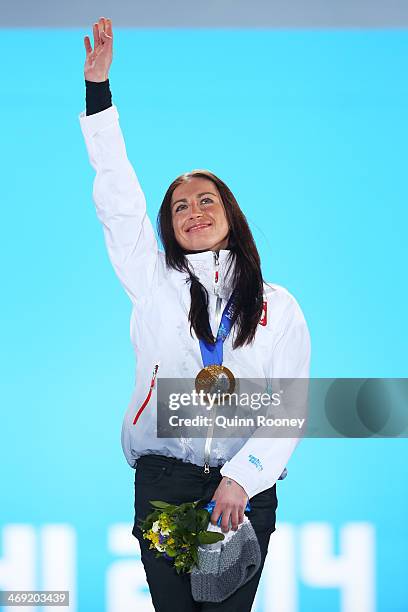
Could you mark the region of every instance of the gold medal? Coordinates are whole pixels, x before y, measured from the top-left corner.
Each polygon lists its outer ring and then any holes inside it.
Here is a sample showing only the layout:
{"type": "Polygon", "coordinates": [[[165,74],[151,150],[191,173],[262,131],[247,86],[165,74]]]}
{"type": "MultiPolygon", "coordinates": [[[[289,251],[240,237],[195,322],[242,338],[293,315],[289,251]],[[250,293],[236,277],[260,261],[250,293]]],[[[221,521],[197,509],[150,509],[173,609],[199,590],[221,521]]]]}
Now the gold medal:
{"type": "Polygon", "coordinates": [[[199,394],[202,389],[205,394],[220,394],[220,396],[227,393],[233,393],[235,386],[235,378],[230,369],[222,365],[213,364],[205,367],[198,372],[195,381],[195,388],[199,394]]]}

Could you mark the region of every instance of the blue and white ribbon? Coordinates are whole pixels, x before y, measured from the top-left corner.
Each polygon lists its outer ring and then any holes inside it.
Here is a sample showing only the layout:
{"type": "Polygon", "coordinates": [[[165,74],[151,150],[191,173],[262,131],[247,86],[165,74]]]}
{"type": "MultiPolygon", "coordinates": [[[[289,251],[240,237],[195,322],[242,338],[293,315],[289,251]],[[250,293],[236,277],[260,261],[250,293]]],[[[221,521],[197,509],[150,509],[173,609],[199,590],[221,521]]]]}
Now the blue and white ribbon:
{"type": "MultiPolygon", "coordinates": [[[[206,510],[211,514],[214,509],[216,504],[216,500],[213,500],[207,504],[204,508],[206,510]]],[[[245,510],[245,512],[248,512],[252,509],[248,500],[245,510]]],[[[217,525],[220,526],[222,518],[222,514],[221,514],[217,521],[217,525]]]]}

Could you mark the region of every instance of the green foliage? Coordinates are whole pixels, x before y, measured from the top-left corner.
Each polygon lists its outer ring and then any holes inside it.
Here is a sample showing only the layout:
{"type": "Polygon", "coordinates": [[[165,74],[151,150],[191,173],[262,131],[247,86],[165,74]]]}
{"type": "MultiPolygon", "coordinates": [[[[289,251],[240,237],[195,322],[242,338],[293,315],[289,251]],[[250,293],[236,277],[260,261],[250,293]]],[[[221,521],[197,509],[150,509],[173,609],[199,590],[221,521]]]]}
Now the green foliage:
{"type": "Polygon", "coordinates": [[[212,544],[224,539],[224,535],[220,533],[214,532],[206,531],[198,534],[198,539],[200,544],[212,544]]]}
{"type": "Polygon", "coordinates": [[[199,509],[196,514],[197,518],[197,531],[207,530],[208,526],[210,519],[210,515],[208,511],[203,509],[199,509]]]}
{"type": "Polygon", "coordinates": [[[159,517],[161,513],[161,510],[157,510],[151,513],[143,520],[138,519],[137,523],[138,522],[139,526],[142,530],[143,531],[147,531],[151,529],[153,524],[159,517]]]}
{"type": "Polygon", "coordinates": [[[176,506],[172,506],[166,502],[162,501],[150,501],[149,503],[154,507],[162,509],[169,509],[170,507],[174,507],[173,508],[176,506]]]}
{"type": "Polygon", "coordinates": [[[166,555],[172,562],[177,573],[190,572],[194,566],[198,564],[198,546],[212,544],[224,539],[224,534],[207,531],[210,520],[210,513],[204,509],[204,500],[184,503],[178,506],[159,500],[150,501],[151,506],[155,509],[142,520],[138,521],[145,538],[151,541],[150,547],[156,552],[156,558],[166,555]],[[156,520],[161,528],[158,532],[157,523],[153,532],[152,527],[156,520]]]}

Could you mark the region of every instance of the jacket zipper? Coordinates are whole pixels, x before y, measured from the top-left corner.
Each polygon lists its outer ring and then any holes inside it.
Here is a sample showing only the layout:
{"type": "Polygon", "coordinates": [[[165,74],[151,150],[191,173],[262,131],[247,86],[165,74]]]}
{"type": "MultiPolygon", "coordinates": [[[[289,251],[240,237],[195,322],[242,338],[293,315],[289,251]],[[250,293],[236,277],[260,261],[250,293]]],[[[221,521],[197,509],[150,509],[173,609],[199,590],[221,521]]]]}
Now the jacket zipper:
{"type": "Polygon", "coordinates": [[[138,410],[133,421],[134,426],[137,422],[140,416],[150,400],[155,383],[160,362],[159,362],[157,363],[156,363],[153,369],[152,377],[149,390],[147,395],[143,403],[138,410]]]}
{"type": "MultiPolygon", "coordinates": [[[[222,298],[218,295],[219,277],[219,256],[218,252],[213,252],[214,264],[214,294],[218,297],[216,298],[215,319],[215,328],[217,334],[220,322],[222,298]]],[[[211,446],[213,437],[214,423],[216,411],[216,406],[215,406],[212,420],[212,424],[208,428],[204,451],[204,474],[210,474],[210,458],[211,446]]]]}

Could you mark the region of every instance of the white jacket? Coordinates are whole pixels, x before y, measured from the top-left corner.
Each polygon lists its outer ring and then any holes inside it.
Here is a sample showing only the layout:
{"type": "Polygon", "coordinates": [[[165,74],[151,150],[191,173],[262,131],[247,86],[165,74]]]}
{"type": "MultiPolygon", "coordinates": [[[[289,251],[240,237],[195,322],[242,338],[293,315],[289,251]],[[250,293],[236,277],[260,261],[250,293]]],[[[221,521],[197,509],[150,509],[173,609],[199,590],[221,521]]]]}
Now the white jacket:
{"type": "MultiPolygon", "coordinates": [[[[91,165],[96,170],[93,192],[97,215],[102,224],[108,253],[114,269],[133,304],[130,329],[131,340],[136,354],[136,385],[123,420],[121,440],[123,451],[130,466],[134,468],[140,455],[155,453],[175,457],[199,465],[223,466],[220,474],[230,477],[243,486],[249,498],[273,485],[284,471],[286,464],[299,441],[298,437],[284,438],[212,438],[210,431],[206,438],[157,438],[156,433],[156,378],[194,378],[203,365],[198,341],[193,331],[191,337],[188,316],[190,304],[190,293],[185,274],[166,267],[164,253],[159,248],[152,225],[146,214],[145,198],[127,155],[116,105],[89,117],[82,111],[79,118],[91,165]],[[133,419],[150,392],[150,398],[135,425],[133,419]]],[[[295,298],[282,286],[264,283],[264,299],[267,304],[267,325],[259,324],[254,344],[232,350],[232,333],[225,339],[223,364],[233,371],[236,378],[309,378],[310,337],[302,312],[295,298]]],[[[228,250],[220,250],[218,260],[218,283],[214,273],[217,262],[212,251],[186,255],[196,274],[209,293],[209,320],[214,335],[218,329],[219,317],[231,293],[231,286],[225,272],[228,250]]]]}

